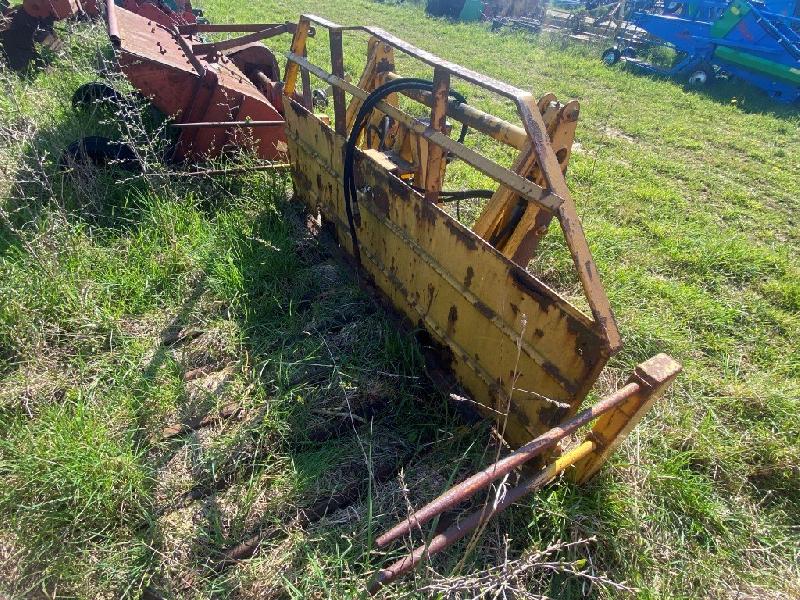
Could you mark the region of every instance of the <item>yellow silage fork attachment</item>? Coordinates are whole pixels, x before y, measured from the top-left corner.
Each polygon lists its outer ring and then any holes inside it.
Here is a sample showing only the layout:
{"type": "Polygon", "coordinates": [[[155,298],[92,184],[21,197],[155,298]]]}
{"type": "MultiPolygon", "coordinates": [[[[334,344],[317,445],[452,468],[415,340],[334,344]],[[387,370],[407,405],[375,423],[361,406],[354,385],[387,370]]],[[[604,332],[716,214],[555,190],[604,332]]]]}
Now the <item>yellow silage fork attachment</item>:
{"type": "Polygon", "coordinates": [[[662,353],[638,366],[625,386],[579,413],[581,405],[611,356],[622,348],[621,337],[565,179],[579,113],[578,102],[559,103],[551,94],[536,100],[534,95],[439,58],[375,27],[343,27],[307,14],[300,19],[288,57],[284,89],[284,107],[295,194],[321,222],[329,226],[344,252],[355,259],[361,273],[400,313],[428,332],[457,383],[496,425],[513,452],[448,491],[376,540],[383,548],[522,466],[528,474],[498,501],[464,519],[372,578],[370,589],[374,591],[456,541],[525,494],[534,491],[564,471],[577,482],[589,480],[680,372],[680,364],[662,353]],[[559,222],[592,316],[588,316],[525,269],[554,218],[559,222]],[[458,159],[497,183],[472,230],[442,210],[443,184],[449,159],[458,159]],[[450,87],[453,79],[468,83],[515,103],[521,127],[465,104],[450,87]],[[519,152],[509,169],[491,160],[450,137],[448,117],[519,152]],[[311,74],[332,87],[334,126],[293,100],[300,76],[306,83],[311,74]],[[351,31],[368,34],[368,61],[357,86],[345,78],[342,38],[351,31]],[[306,44],[313,25],[329,31],[331,71],[308,61],[306,44]],[[399,76],[394,55],[399,52],[433,68],[431,83],[399,76]],[[398,93],[427,108],[429,119],[419,119],[400,109],[398,93]],[[560,454],[559,442],[594,421],[582,442],[560,454]]]}

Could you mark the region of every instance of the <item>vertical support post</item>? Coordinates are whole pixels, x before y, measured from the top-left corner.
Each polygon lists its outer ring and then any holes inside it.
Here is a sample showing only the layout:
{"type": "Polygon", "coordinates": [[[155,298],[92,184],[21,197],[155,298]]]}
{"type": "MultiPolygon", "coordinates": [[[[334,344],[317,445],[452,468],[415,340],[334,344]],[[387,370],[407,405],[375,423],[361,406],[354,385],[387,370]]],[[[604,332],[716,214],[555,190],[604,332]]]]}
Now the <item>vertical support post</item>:
{"type": "MultiPolygon", "coordinates": [[[[499,186],[473,226],[473,231],[501,251],[506,240],[496,238],[498,232],[502,231],[509,218],[510,213],[518,198],[518,194],[503,186],[499,186]]],[[[516,173],[528,177],[535,171],[537,155],[533,146],[529,141],[522,150],[512,165],[511,170],[516,173]]]]}
{"type": "MultiPolygon", "coordinates": [[[[368,43],[368,59],[360,78],[357,87],[371,93],[375,75],[379,49],[381,43],[376,37],[371,37],[368,43]]],[[[347,109],[346,114],[346,122],[348,131],[352,128],[357,114],[364,101],[359,98],[353,96],[347,109]]]]}
{"type": "MultiPolygon", "coordinates": [[[[309,111],[313,111],[313,100],[310,79],[310,74],[308,70],[304,68],[301,68],[302,98],[302,105],[309,111]]],[[[307,58],[307,48],[304,47],[302,54],[304,58],[307,58]]]]}
{"type": "MultiPolygon", "coordinates": [[[[529,207],[517,225],[511,230],[507,228],[514,207],[518,200],[518,195],[501,185],[497,190],[476,221],[473,227],[475,232],[493,245],[506,256],[516,261],[522,266],[526,266],[530,259],[521,262],[513,255],[513,251],[509,252],[505,250],[506,244],[514,234],[524,228],[535,226],[535,221],[529,207]],[[504,237],[500,237],[501,232],[505,233],[504,237]]],[[[520,149],[522,151],[511,167],[512,171],[529,179],[544,188],[547,186],[538,164],[536,151],[529,139],[520,149]]],[[[551,127],[548,123],[557,119],[550,107],[556,100],[555,94],[550,93],[542,96],[539,100],[537,105],[549,135],[551,127]]]]}
{"type": "Polygon", "coordinates": [[[650,409],[655,401],[662,395],[683,368],[679,363],[667,355],[662,353],[637,366],[628,383],[634,382],[640,385],[640,390],[619,406],[598,418],[587,438],[596,444],[593,451],[575,463],[570,475],[574,482],[581,484],[592,478],[611,455],[617,449],[650,409]]]}
{"type": "MultiPolygon", "coordinates": [[[[434,71],[430,126],[439,132],[446,133],[446,116],[450,85],[450,74],[448,70],[437,66],[434,71]]],[[[426,174],[425,179],[425,198],[428,202],[437,203],[439,199],[439,194],[441,190],[445,163],[445,150],[436,144],[429,143],[426,174]]]]}
{"type": "MultiPolygon", "coordinates": [[[[344,72],[342,31],[332,29],[329,33],[330,50],[331,58],[331,70],[333,75],[343,79],[345,74],[344,72]]],[[[347,132],[346,98],[344,90],[334,86],[332,91],[334,107],[335,130],[338,135],[346,136],[347,132]]]]}
{"type": "MultiPolygon", "coordinates": [[[[535,255],[541,240],[544,236],[554,215],[535,206],[529,205],[523,220],[511,235],[502,251],[504,255],[509,257],[520,265],[527,265],[535,255]]],[[[547,113],[543,111],[553,149],[561,167],[562,173],[566,172],[570,156],[579,114],[579,106],[575,100],[558,110],[557,115],[552,124],[547,123],[547,113]]],[[[540,171],[537,167],[528,177],[544,187],[545,183],[540,171]]]]}
{"type": "MultiPolygon", "coordinates": [[[[295,31],[291,45],[291,53],[304,57],[306,49],[306,43],[310,29],[310,20],[304,16],[301,18],[295,31]]],[[[288,61],[284,79],[284,94],[290,98],[294,96],[296,89],[299,70],[299,65],[291,61],[288,61]]]]}
{"type": "Polygon", "coordinates": [[[555,154],[551,146],[545,125],[539,108],[534,98],[529,95],[517,99],[517,106],[521,120],[535,152],[536,158],[548,188],[563,201],[557,212],[565,238],[583,289],[594,318],[606,337],[609,352],[614,352],[622,347],[621,336],[611,306],[594,261],[575,205],[555,154]]]}

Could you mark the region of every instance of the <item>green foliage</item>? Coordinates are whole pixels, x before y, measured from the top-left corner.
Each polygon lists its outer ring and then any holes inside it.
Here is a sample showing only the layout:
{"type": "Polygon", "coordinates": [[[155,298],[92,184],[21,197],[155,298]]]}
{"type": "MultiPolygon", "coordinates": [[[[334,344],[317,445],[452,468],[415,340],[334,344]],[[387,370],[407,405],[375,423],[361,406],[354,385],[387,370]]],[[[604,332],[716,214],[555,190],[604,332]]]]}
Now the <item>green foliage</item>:
{"type": "Polygon", "coordinates": [[[0,445],[2,452],[2,473],[5,483],[0,501],[4,513],[10,515],[22,534],[44,550],[69,541],[67,534],[70,530],[83,530],[87,532],[103,532],[111,520],[127,524],[144,508],[142,491],[146,488],[146,475],[130,442],[116,440],[103,422],[91,410],[81,398],[45,408],[34,422],[19,418],[10,424],[0,445]]]}
{"type": "Polygon", "coordinates": [[[79,581],[84,577],[95,579],[105,577],[102,563],[94,574],[85,573],[93,548],[102,562],[112,557],[105,556],[112,547],[122,542],[125,546],[117,558],[125,569],[135,569],[140,557],[131,530],[144,521],[149,505],[149,476],[130,436],[116,436],[94,406],[77,394],[60,404],[45,407],[34,421],[20,416],[4,423],[3,437],[0,441],[0,475],[4,483],[0,491],[0,511],[6,521],[4,525],[21,540],[28,553],[23,557],[26,563],[43,565],[39,584],[52,581],[56,584],[79,581]]]}

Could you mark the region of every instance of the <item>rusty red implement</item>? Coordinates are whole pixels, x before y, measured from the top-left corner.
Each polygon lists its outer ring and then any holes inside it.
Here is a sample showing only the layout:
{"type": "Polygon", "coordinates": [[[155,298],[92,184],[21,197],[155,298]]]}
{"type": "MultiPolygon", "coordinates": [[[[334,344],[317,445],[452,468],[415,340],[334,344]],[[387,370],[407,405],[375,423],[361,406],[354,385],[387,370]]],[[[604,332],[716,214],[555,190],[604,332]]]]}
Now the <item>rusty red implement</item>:
{"type": "Polygon", "coordinates": [[[292,23],[256,25],[208,25],[193,23],[168,26],[120,7],[112,0],[107,0],[107,16],[109,36],[115,45],[120,68],[133,85],[161,111],[176,120],[173,125],[181,132],[172,156],[178,162],[195,162],[216,157],[228,150],[246,148],[253,150],[258,157],[270,161],[284,161],[287,151],[279,66],[276,57],[261,41],[285,33],[292,33],[296,27],[292,23]],[[202,42],[196,34],[201,31],[228,32],[250,32],[240,37],[213,43],[202,42]]]}

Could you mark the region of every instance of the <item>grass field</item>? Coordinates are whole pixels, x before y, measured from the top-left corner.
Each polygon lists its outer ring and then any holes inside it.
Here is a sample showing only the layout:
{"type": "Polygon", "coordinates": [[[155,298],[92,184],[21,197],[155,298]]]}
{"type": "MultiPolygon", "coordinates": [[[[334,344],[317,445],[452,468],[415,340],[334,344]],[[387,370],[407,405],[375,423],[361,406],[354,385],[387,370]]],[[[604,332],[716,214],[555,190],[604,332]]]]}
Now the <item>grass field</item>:
{"type": "MultiPolygon", "coordinates": [[[[428,380],[418,345],[362,293],[321,242],[307,234],[286,178],[273,175],[171,180],[157,175],[130,178],[112,171],[65,178],[55,172],[60,150],[82,134],[112,133],[135,139],[152,158],[146,125],[135,115],[122,127],[101,113],[79,114],[68,103],[77,85],[94,79],[110,51],[100,28],[84,24],[69,30],[67,49],[47,68],[24,79],[0,69],[0,199],[0,596],[20,597],[151,598],[357,597],[367,574],[387,558],[371,546],[376,533],[488,459],[486,427],[462,422],[428,380]],[[262,537],[255,557],[218,570],[222,553],[255,533],[262,537]],[[165,429],[203,414],[229,413],[233,404],[239,412],[192,433],[165,429]]],[[[212,22],[295,21],[302,10],[341,22],[378,25],[436,54],[525,89],[581,100],[581,119],[568,180],[627,345],[602,377],[607,392],[639,362],[664,350],[686,366],[678,382],[595,480],[583,489],[561,482],[529,498],[494,522],[472,548],[460,544],[382,597],[428,597],[440,585],[472,598],[467,577],[516,559],[530,562],[522,574],[507,580],[538,598],[800,598],[800,110],[769,103],[757,90],[725,81],[704,93],[601,65],[595,49],[426,18],[420,7],[355,0],[233,2],[206,0],[203,7],[212,22]]],[[[530,269],[571,293],[570,263],[555,235],[530,269]]],[[[347,72],[357,80],[365,56],[365,37],[346,37],[347,72]]],[[[512,119],[511,107],[465,86],[470,103],[512,119]]],[[[473,175],[454,169],[451,185],[479,184],[473,175]]],[[[320,34],[310,56],[324,63],[327,41],[320,34]]],[[[481,152],[506,161],[501,148],[481,143],[481,152]]],[[[431,75],[402,61],[405,75],[431,75]]]]}

